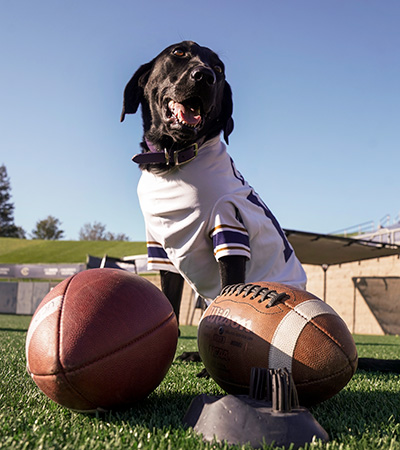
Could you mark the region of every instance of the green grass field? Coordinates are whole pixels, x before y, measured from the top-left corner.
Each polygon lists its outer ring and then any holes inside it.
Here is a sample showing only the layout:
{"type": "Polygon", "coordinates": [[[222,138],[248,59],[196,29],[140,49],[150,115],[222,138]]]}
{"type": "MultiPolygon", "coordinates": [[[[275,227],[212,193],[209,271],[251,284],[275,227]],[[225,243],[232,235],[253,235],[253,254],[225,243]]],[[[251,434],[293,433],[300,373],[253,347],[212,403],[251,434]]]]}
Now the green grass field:
{"type": "Polygon", "coordinates": [[[58,240],[54,241],[44,240],[33,240],[9,238],[0,238],[0,263],[14,264],[43,263],[85,263],[87,254],[91,254],[93,256],[102,257],[106,254],[109,256],[120,258],[126,256],[147,253],[146,242],[105,241],[68,241],[58,240]]]}
{"type": "MultiPolygon", "coordinates": [[[[203,367],[199,364],[175,361],[163,382],[149,398],[126,411],[109,413],[102,415],[89,415],[72,412],[54,403],[41,393],[25,371],[24,341],[31,317],[22,316],[0,315],[0,449],[69,449],[73,450],[120,449],[182,449],[186,450],[203,449],[248,449],[250,446],[238,447],[214,443],[205,443],[191,430],[186,430],[182,424],[182,419],[193,398],[201,393],[216,394],[224,393],[212,380],[198,379],[195,375],[203,367]]],[[[331,440],[328,444],[316,443],[306,448],[331,450],[360,449],[400,449],[400,376],[361,372],[356,374],[346,388],[333,398],[311,409],[312,414],[330,435],[331,440]]],[[[400,338],[396,336],[355,336],[360,356],[395,358],[400,355],[400,338]]],[[[196,327],[182,327],[182,335],[179,339],[177,353],[196,349],[196,327]]]]}

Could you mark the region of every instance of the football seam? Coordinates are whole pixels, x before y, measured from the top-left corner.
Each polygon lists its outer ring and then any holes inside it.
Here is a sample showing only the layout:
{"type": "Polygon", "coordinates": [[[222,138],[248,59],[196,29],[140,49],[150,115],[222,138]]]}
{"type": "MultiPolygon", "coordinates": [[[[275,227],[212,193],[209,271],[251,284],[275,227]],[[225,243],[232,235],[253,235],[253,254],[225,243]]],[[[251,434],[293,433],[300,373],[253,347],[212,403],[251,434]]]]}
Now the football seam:
{"type": "Polygon", "coordinates": [[[330,379],[334,378],[350,369],[351,371],[352,369],[351,365],[346,367],[345,367],[338,371],[333,374],[330,375],[323,378],[320,378],[316,380],[311,380],[304,382],[301,383],[295,382],[296,387],[305,387],[318,384],[319,383],[324,382],[330,379]]]}
{"type": "MultiPolygon", "coordinates": [[[[94,402],[88,398],[73,385],[68,379],[67,374],[61,371],[53,374],[34,374],[34,377],[37,378],[45,379],[46,378],[57,377],[61,376],[63,380],[63,381],[73,392],[79,396],[81,400],[83,400],[87,403],[93,405],[93,409],[83,410],[75,409],[75,411],[84,412],[86,411],[89,412],[95,411],[97,408],[94,402]]],[[[54,400],[56,403],[62,406],[66,406],[64,405],[54,400]]]]}
{"type": "MultiPolygon", "coordinates": [[[[100,361],[125,349],[141,340],[150,335],[155,331],[163,326],[169,322],[175,317],[175,313],[171,311],[171,313],[165,320],[161,322],[157,325],[136,338],[121,346],[116,349],[101,356],[93,360],[75,368],[71,369],[66,369],[60,364],[62,369],[58,372],[53,373],[52,375],[56,375],[60,373],[67,374],[75,373],[88,367],[100,361]]],[[[34,374],[37,375],[51,375],[49,374],[34,374]]]]}
{"type": "MultiPolygon", "coordinates": [[[[350,355],[347,355],[342,347],[336,338],[335,338],[329,333],[314,322],[314,319],[308,320],[306,316],[302,314],[298,311],[288,306],[289,308],[295,312],[300,316],[303,318],[315,328],[321,332],[321,333],[330,338],[331,341],[339,348],[341,352],[346,358],[351,367],[352,361],[349,356],[350,355]]],[[[338,314],[337,317],[341,320],[342,320],[338,314]]],[[[340,373],[340,370],[339,372],[336,373],[340,373]]],[[[324,377],[323,379],[320,380],[324,380],[324,377]]]]}
{"type": "MultiPolygon", "coordinates": [[[[72,282],[76,275],[75,275],[70,278],[62,294],[62,298],[59,311],[57,327],[57,353],[56,358],[58,367],[62,369],[62,365],[60,360],[61,350],[61,336],[62,316],[63,316],[65,300],[67,292],[72,282]]],[[[62,370],[55,372],[58,373],[62,372],[62,370]]]]}
{"type": "MultiPolygon", "coordinates": [[[[301,317],[307,321],[307,323],[310,323],[311,325],[322,333],[329,337],[340,349],[346,356],[347,360],[349,358],[343,350],[342,347],[335,337],[334,337],[329,333],[314,322],[314,318],[309,320],[304,314],[302,314],[294,308],[291,308],[289,305],[288,308],[289,308],[301,317]]],[[[337,317],[341,320],[342,320],[340,316],[338,314],[337,317]]],[[[333,315],[328,313],[327,313],[326,315],[333,315]]]]}

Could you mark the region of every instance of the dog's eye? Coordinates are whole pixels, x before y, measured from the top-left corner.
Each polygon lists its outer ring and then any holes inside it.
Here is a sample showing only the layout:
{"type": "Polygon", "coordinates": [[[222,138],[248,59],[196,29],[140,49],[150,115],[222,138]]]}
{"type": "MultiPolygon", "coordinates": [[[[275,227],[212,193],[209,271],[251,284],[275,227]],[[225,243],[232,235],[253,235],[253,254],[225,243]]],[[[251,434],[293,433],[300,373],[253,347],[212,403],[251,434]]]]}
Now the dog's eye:
{"type": "Polygon", "coordinates": [[[214,71],[218,73],[218,74],[222,74],[223,72],[223,70],[221,66],[217,65],[215,66],[214,67],[214,71]]]}
{"type": "Polygon", "coordinates": [[[180,48],[177,48],[173,50],[173,54],[176,56],[180,57],[184,57],[185,56],[185,52],[184,50],[180,48]]]}

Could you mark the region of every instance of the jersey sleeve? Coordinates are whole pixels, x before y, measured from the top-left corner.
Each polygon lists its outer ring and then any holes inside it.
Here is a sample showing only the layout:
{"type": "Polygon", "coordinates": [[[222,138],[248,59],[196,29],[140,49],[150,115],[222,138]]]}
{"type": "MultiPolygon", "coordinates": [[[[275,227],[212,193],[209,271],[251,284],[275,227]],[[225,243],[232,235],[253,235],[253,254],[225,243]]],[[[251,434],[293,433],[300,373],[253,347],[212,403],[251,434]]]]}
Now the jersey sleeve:
{"type": "Polygon", "coordinates": [[[220,201],[215,207],[214,212],[213,227],[210,234],[212,240],[215,258],[218,260],[222,257],[226,256],[237,255],[244,256],[249,260],[251,256],[249,234],[243,223],[240,213],[236,206],[230,202],[220,201]]]}
{"type": "Polygon", "coordinates": [[[165,250],[161,244],[154,240],[149,231],[147,229],[147,246],[148,260],[147,267],[149,271],[160,271],[160,270],[179,273],[173,264],[169,259],[167,254],[165,250]]]}

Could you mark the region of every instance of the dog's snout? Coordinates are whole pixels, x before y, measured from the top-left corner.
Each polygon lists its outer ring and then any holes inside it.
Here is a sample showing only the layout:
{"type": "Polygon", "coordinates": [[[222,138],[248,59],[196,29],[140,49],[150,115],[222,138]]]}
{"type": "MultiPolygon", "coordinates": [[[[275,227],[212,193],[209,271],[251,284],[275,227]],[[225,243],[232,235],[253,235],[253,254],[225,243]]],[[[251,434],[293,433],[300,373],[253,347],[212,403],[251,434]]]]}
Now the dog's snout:
{"type": "Polygon", "coordinates": [[[216,76],[213,70],[210,68],[206,66],[198,66],[193,69],[191,73],[191,77],[196,83],[198,82],[202,82],[206,83],[211,86],[215,84],[216,80],[216,76]]]}

